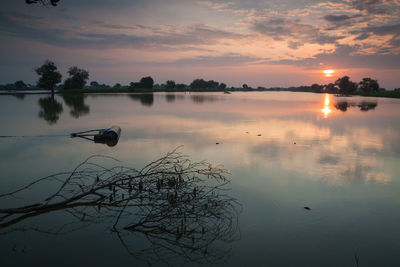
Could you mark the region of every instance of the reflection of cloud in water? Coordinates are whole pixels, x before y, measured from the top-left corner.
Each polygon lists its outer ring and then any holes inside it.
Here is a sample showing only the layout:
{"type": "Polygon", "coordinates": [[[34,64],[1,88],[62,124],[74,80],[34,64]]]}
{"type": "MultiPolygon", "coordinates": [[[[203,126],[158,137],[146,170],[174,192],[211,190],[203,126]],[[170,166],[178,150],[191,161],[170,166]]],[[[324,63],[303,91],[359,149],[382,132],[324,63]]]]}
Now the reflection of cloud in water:
{"type": "Polygon", "coordinates": [[[310,122],[291,120],[264,120],[260,122],[239,122],[235,123],[218,120],[211,121],[165,116],[151,116],[145,119],[139,119],[140,123],[133,126],[125,132],[125,145],[130,148],[145,139],[158,147],[169,148],[165,145],[183,145],[190,150],[206,153],[215,153],[234,166],[278,166],[285,169],[305,174],[312,179],[323,179],[332,184],[344,185],[359,180],[385,182],[389,181],[389,176],[384,174],[382,162],[377,159],[384,150],[384,137],[378,132],[374,132],[367,128],[346,129],[346,132],[334,133],[335,128],[324,126],[319,126],[310,122]],[[232,154],[217,154],[220,153],[226,153],[224,149],[234,149],[232,154]],[[222,146],[216,150],[215,141],[222,142],[222,146]],[[354,166],[360,166],[364,171],[354,171],[354,166]],[[261,138],[256,135],[262,133],[261,138]]]}

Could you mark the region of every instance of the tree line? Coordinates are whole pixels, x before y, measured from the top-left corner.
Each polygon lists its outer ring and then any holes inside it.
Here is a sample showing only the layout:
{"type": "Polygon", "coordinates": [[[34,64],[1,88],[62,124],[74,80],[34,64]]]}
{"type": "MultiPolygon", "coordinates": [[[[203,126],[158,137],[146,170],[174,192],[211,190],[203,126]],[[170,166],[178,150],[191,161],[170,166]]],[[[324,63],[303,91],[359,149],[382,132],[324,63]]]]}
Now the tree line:
{"type": "MultiPolygon", "coordinates": [[[[378,81],[374,79],[366,77],[357,83],[350,80],[350,77],[346,76],[339,78],[333,83],[322,85],[315,83],[310,86],[304,86],[284,88],[271,88],[259,87],[255,89],[244,83],[241,88],[236,88],[232,87],[227,89],[227,84],[212,80],[206,80],[199,78],[193,80],[189,85],[181,83],[177,83],[172,80],[167,80],[165,84],[155,84],[154,79],[150,76],[143,77],[137,82],[132,82],[128,85],[122,85],[118,82],[113,86],[98,83],[97,81],[92,81],[89,86],[86,86],[89,76],[89,72],[76,66],[70,67],[67,72],[68,77],[62,83],[62,76],[54,62],[46,60],[41,66],[34,69],[39,78],[35,87],[25,84],[21,79],[12,84],[0,85],[0,90],[13,90],[40,89],[50,90],[53,95],[55,89],[63,90],[80,89],[88,88],[93,89],[123,89],[129,91],[139,91],[143,90],[147,91],[156,90],[175,91],[191,90],[195,91],[198,90],[223,91],[227,90],[256,91],[287,91],[304,92],[327,93],[332,93],[344,95],[352,95],[360,92],[367,93],[373,93],[385,91],[386,90],[380,87],[378,81]]],[[[400,91],[398,87],[395,91],[400,91]]]]}

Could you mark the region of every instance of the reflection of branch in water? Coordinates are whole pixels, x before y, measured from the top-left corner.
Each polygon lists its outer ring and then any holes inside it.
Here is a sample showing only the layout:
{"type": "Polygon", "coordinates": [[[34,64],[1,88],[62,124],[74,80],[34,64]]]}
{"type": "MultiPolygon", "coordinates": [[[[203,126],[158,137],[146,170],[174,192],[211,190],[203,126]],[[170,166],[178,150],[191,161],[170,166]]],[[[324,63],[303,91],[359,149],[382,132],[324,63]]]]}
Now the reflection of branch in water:
{"type": "Polygon", "coordinates": [[[12,231],[31,230],[59,234],[82,228],[95,223],[108,222],[118,236],[122,244],[130,254],[151,263],[159,261],[171,262],[174,257],[179,256],[185,260],[207,263],[225,260],[230,249],[218,249],[218,243],[225,243],[235,240],[239,234],[237,220],[237,201],[225,194],[225,186],[228,182],[225,177],[227,173],[221,166],[213,166],[205,162],[191,162],[189,158],[174,150],[140,170],[119,166],[106,168],[94,161],[99,160],[113,160],[112,158],[101,156],[92,156],[79,165],[70,173],[60,173],[39,179],[16,191],[0,195],[0,198],[21,196],[27,191],[46,182],[58,183],[58,189],[44,200],[30,205],[14,208],[0,209],[0,228],[8,232],[12,231]],[[44,230],[41,227],[20,227],[10,230],[9,228],[30,218],[54,211],[64,211],[74,222],[44,230]],[[134,249],[137,234],[143,235],[150,246],[144,249],[134,249]]]}

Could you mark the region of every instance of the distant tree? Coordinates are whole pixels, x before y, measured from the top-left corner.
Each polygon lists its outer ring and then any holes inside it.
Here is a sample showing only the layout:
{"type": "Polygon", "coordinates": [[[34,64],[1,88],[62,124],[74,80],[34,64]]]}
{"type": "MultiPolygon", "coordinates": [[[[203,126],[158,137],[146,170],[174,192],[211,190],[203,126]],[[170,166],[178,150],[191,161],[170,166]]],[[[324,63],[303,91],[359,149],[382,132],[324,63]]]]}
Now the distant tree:
{"type": "Polygon", "coordinates": [[[207,82],[203,79],[195,79],[195,81],[194,79],[190,85],[191,88],[194,89],[202,89],[206,88],[207,84],[207,82]]]}
{"type": "Polygon", "coordinates": [[[116,83],[113,87],[114,88],[121,88],[121,84],[120,83],[116,83]]]}
{"type": "Polygon", "coordinates": [[[338,91],[338,89],[335,84],[331,83],[327,84],[329,85],[325,85],[325,92],[330,93],[337,93],[338,91]]]}
{"type": "Polygon", "coordinates": [[[45,6],[49,5],[50,3],[53,6],[57,6],[57,3],[61,0],[26,0],[26,3],[29,4],[33,4],[40,3],[45,6]]]}
{"type": "Polygon", "coordinates": [[[185,90],[187,86],[186,84],[176,84],[175,88],[178,90],[185,90]]]}
{"type": "Polygon", "coordinates": [[[21,80],[17,81],[14,83],[15,88],[18,89],[26,89],[27,87],[27,85],[21,80]]]}
{"type": "Polygon", "coordinates": [[[227,86],[225,83],[220,83],[218,87],[218,89],[223,90],[225,90],[227,86]]]}
{"type": "Polygon", "coordinates": [[[173,89],[177,86],[176,85],[175,81],[171,80],[167,80],[169,81],[166,81],[165,88],[168,89],[173,89]]]}
{"type": "Polygon", "coordinates": [[[68,73],[70,77],[69,78],[65,80],[64,84],[63,89],[82,89],[85,85],[89,77],[89,73],[87,70],[81,69],[75,66],[69,68],[68,73]]]}
{"type": "Polygon", "coordinates": [[[248,89],[249,88],[247,84],[243,84],[242,87],[244,89],[248,89]]]}
{"type": "Polygon", "coordinates": [[[345,95],[350,95],[354,93],[357,89],[357,84],[349,80],[351,79],[347,76],[345,76],[343,77],[338,79],[335,83],[339,88],[338,94],[339,93],[345,95]]]}
{"type": "Polygon", "coordinates": [[[100,86],[100,84],[96,81],[92,81],[91,83],[90,81],[90,86],[94,88],[99,88],[100,86]]]}
{"type": "Polygon", "coordinates": [[[311,87],[312,92],[319,93],[321,93],[323,91],[323,87],[325,86],[321,85],[314,83],[316,84],[312,84],[311,87]]]}
{"type": "Polygon", "coordinates": [[[142,87],[141,88],[142,84],[139,82],[131,82],[129,86],[129,89],[132,90],[141,89],[142,87]]]}
{"type": "Polygon", "coordinates": [[[207,80],[206,87],[206,88],[211,89],[217,89],[219,86],[219,82],[217,82],[213,80],[209,80],[208,82],[207,80]]]}
{"type": "Polygon", "coordinates": [[[378,92],[379,90],[379,86],[378,81],[370,78],[363,78],[359,85],[360,90],[361,90],[365,92],[378,92]]]}
{"type": "Polygon", "coordinates": [[[54,97],[54,88],[57,84],[61,82],[62,75],[57,71],[57,68],[54,63],[48,60],[46,60],[44,64],[40,67],[34,69],[37,75],[41,76],[40,77],[37,83],[37,86],[44,89],[51,90],[52,97],[54,97]]]}
{"type": "Polygon", "coordinates": [[[152,77],[148,76],[146,77],[141,78],[140,83],[142,89],[152,89],[154,84],[154,79],[153,81],[152,77]]]}

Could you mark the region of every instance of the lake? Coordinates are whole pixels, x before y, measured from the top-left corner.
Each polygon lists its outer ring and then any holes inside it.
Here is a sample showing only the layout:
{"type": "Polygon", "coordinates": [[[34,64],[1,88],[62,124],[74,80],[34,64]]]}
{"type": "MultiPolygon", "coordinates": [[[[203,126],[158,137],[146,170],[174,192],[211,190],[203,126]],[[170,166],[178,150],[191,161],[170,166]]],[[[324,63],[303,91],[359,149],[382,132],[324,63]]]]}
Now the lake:
{"type": "MultiPolygon", "coordinates": [[[[0,96],[0,168],[0,194],[11,192],[39,178],[62,172],[70,172],[79,164],[92,155],[104,155],[118,160],[99,158],[103,167],[124,166],[139,169],[176,148],[194,162],[205,160],[215,166],[220,164],[230,173],[226,175],[230,182],[223,187],[225,197],[234,198],[234,211],[229,212],[230,223],[222,222],[224,229],[218,225],[199,230],[199,236],[186,243],[176,233],[176,239],[168,240],[174,233],[154,229],[150,232],[140,231],[121,236],[111,229],[115,215],[95,215],[89,220],[79,207],[45,212],[13,221],[9,216],[0,216],[0,246],[1,266],[115,266],[168,265],[272,266],[400,266],[399,250],[400,246],[400,99],[353,97],[338,97],[322,94],[283,92],[235,92],[231,94],[213,93],[174,93],[56,96],[54,102],[46,95],[0,96]],[[70,133],[113,126],[120,125],[122,132],[118,144],[110,146],[81,138],[70,138],[70,133]],[[200,250],[193,249],[200,240],[203,244],[200,250]]],[[[0,208],[11,208],[31,204],[52,194],[56,188],[52,183],[46,183],[15,197],[0,197],[0,208]]],[[[170,220],[167,224],[177,223],[176,232],[180,234],[180,222],[170,220]]],[[[199,213],[195,219],[207,222],[208,218],[199,213]]],[[[131,218],[124,218],[123,223],[131,218]]]]}

